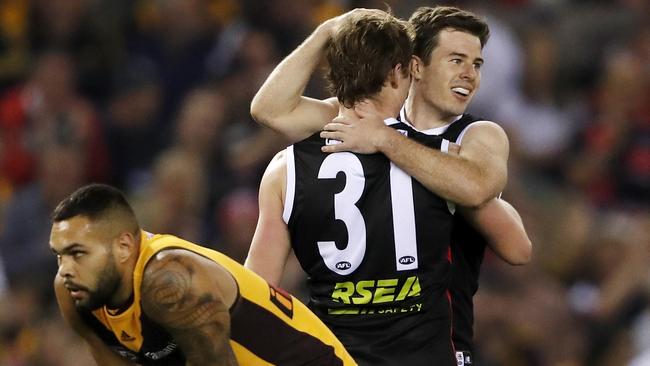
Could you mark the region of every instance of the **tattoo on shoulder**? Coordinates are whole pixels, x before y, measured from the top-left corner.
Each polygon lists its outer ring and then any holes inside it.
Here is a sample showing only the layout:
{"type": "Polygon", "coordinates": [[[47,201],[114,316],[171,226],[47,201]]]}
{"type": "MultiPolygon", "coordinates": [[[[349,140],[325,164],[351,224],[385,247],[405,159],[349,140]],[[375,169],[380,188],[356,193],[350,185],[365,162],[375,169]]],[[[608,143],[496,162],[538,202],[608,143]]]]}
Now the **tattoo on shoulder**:
{"type": "Polygon", "coordinates": [[[221,299],[220,294],[214,283],[205,278],[201,279],[198,264],[189,258],[181,255],[167,255],[161,259],[157,259],[146,269],[142,284],[142,304],[144,312],[156,322],[168,330],[180,347],[186,358],[191,364],[204,365],[212,364],[227,365],[236,364],[233,352],[229,345],[230,331],[229,310],[221,299]]]}
{"type": "Polygon", "coordinates": [[[215,323],[221,318],[221,313],[229,311],[216,293],[207,289],[201,289],[197,284],[194,277],[196,271],[195,264],[189,259],[177,256],[169,256],[162,259],[160,263],[155,263],[155,269],[147,272],[142,284],[142,301],[150,316],[158,321],[162,321],[165,326],[176,329],[191,329],[215,323]]]}

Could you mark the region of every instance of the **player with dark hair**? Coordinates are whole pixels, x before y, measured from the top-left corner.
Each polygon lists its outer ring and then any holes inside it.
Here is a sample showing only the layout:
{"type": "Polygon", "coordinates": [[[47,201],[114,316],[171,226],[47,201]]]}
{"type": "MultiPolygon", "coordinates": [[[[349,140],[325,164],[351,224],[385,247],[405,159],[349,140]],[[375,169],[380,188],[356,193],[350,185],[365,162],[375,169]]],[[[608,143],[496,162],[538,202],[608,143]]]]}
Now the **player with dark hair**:
{"type": "MultiPolygon", "coordinates": [[[[415,181],[381,154],[323,153],[320,148],[337,143],[315,134],[281,152],[270,164],[262,180],[260,190],[260,217],[246,265],[274,284],[279,281],[288,254],[292,248],[309,277],[310,307],[333,331],[356,360],[362,365],[428,365],[435,363],[450,365],[455,361],[451,339],[450,306],[446,292],[450,276],[449,247],[452,216],[446,201],[415,181]]],[[[377,113],[388,117],[397,115],[410,85],[408,66],[413,51],[411,47],[411,29],[408,23],[379,10],[357,10],[342,17],[324,51],[328,64],[327,80],[340,105],[339,115],[355,114],[353,106],[364,103],[377,113]]],[[[392,117],[383,122],[430,146],[440,148],[442,138],[419,133],[392,117]]]]}
{"type": "MultiPolygon", "coordinates": [[[[385,117],[360,104],[355,105],[355,112],[336,117],[340,102],[333,98],[322,101],[300,96],[319,62],[333,29],[337,29],[340,17],[324,23],[297,49],[277,66],[253,100],[250,111],[257,121],[281,133],[295,142],[318,131],[329,121],[320,136],[338,142],[322,147],[323,152],[383,153],[395,165],[414,178],[413,184],[420,184],[447,201],[452,212],[457,208],[463,215],[454,215],[451,241],[453,269],[450,293],[454,308],[453,336],[458,364],[471,364],[472,298],[478,286],[478,273],[486,242],[503,259],[514,266],[530,261],[531,245],[518,213],[505,201],[494,198],[504,187],[507,177],[508,140],[504,132],[497,124],[463,113],[480,83],[480,68],[483,62],[481,51],[489,36],[487,24],[472,13],[453,7],[420,7],[409,20],[415,30],[414,53],[410,66],[413,81],[406,101],[398,117],[401,128],[391,128],[384,121],[385,117]],[[414,137],[423,135],[443,137],[442,148],[430,148],[414,137]],[[463,144],[459,154],[445,154],[446,147],[449,141],[463,144]]],[[[269,204],[260,192],[261,215],[258,225],[260,247],[265,244],[271,222],[263,207],[269,204]]],[[[255,239],[249,256],[274,257],[271,250],[256,247],[255,239]]],[[[252,268],[264,273],[265,262],[256,263],[249,257],[252,268]]],[[[416,242],[431,245],[437,241],[427,242],[418,233],[416,242]]],[[[430,225],[446,225],[445,220],[432,221],[430,225]]],[[[394,229],[403,232],[407,226],[403,222],[394,229]]]]}
{"type": "Polygon", "coordinates": [[[326,326],[298,300],[267,283],[258,276],[222,254],[170,235],[159,235],[142,231],[132,209],[120,191],[110,186],[94,184],[79,189],[59,204],[53,214],[50,248],[56,254],[59,268],[54,283],[55,292],[63,317],[87,343],[98,365],[171,365],[357,365],[326,326]]]}

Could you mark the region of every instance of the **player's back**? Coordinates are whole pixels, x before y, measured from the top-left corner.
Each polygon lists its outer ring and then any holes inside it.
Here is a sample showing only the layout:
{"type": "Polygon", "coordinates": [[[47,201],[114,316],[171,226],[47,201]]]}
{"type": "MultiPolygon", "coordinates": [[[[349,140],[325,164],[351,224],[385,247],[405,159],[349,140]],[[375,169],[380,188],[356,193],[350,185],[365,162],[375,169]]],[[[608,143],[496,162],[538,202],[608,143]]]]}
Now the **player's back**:
{"type": "Polygon", "coordinates": [[[144,365],[185,365],[184,357],[171,336],[161,327],[149,320],[142,310],[140,304],[140,283],[146,264],[157,253],[166,249],[183,249],[196,253],[221,265],[236,281],[238,288],[237,299],[230,309],[231,328],[230,343],[240,365],[309,365],[320,366],[356,364],[330,330],[301,302],[283,291],[271,286],[259,276],[221,253],[183,240],[170,235],[155,235],[144,232],[140,255],[134,271],[134,302],[128,309],[117,315],[110,314],[106,309],[102,308],[84,316],[85,321],[104,341],[125,357],[144,365]]]}
{"type": "MultiPolygon", "coordinates": [[[[319,151],[326,142],[315,135],[287,149],[287,191],[284,215],[289,227],[293,249],[302,266],[309,275],[310,307],[330,327],[360,364],[375,365],[429,365],[433,362],[453,363],[450,328],[450,306],[446,291],[450,277],[449,246],[452,215],[445,200],[429,191],[380,154],[367,155],[347,153],[324,154],[319,151]]],[[[433,145],[439,144],[440,139],[420,136],[423,143],[433,145]]],[[[408,134],[416,131],[402,130],[408,134]]]]}

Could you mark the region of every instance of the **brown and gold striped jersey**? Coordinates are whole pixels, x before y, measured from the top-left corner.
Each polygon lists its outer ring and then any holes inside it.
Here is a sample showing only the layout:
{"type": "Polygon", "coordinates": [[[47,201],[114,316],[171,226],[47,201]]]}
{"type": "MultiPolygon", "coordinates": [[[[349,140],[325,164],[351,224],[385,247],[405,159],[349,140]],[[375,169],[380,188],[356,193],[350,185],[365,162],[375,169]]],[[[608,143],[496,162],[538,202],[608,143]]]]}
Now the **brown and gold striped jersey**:
{"type": "Polygon", "coordinates": [[[270,285],[259,276],[223,254],[170,235],[156,235],[143,232],[139,258],[134,269],[134,292],[131,306],[118,314],[111,314],[106,307],[81,315],[84,320],[103,341],[123,357],[143,365],[185,365],[185,358],[173,338],[160,326],[147,317],[140,304],[142,278],[146,264],[157,253],[166,249],[182,249],[194,252],[219,264],[231,274],[238,286],[238,296],[231,308],[231,344],[239,365],[357,365],[331,331],[303,304],[297,299],[283,291],[270,285]]]}

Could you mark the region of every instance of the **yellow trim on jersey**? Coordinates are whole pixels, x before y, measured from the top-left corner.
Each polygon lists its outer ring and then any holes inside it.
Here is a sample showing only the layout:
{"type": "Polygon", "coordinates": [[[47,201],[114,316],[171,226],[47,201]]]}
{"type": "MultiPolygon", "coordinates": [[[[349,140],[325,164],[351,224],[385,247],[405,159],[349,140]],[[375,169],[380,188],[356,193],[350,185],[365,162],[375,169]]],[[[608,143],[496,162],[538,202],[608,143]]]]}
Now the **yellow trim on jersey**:
{"type": "Polygon", "coordinates": [[[269,366],[273,366],[273,364],[266,361],[260,358],[246,348],[235,341],[230,340],[230,344],[237,358],[238,364],[242,365],[269,366]]]}
{"type": "Polygon", "coordinates": [[[113,316],[103,307],[92,312],[96,318],[108,329],[112,332],[122,345],[135,352],[139,351],[142,345],[143,340],[140,318],[141,310],[139,301],[136,302],[134,295],[134,302],[127,310],[117,315],[113,316]]]}

